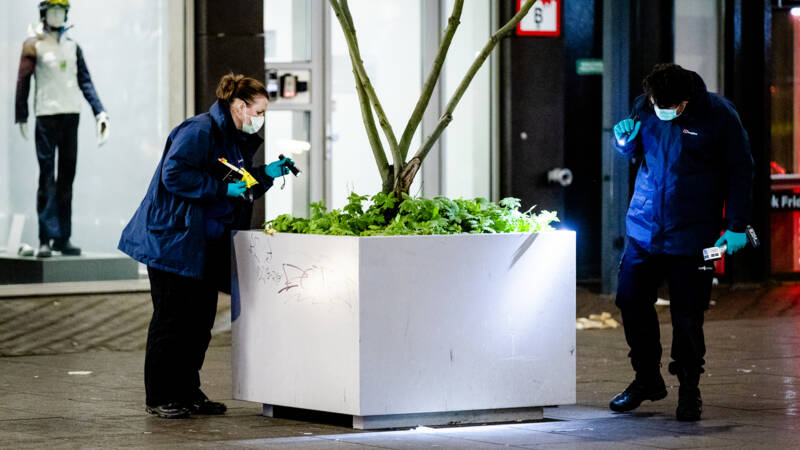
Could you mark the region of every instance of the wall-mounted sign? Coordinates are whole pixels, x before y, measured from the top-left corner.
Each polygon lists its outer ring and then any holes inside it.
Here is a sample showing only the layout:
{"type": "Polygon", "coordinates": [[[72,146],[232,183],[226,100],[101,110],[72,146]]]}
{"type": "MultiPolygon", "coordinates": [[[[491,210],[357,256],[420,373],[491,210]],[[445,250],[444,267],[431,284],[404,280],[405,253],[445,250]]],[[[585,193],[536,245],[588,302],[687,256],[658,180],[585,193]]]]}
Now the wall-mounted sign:
{"type": "Polygon", "coordinates": [[[790,191],[777,191],[772,193],[771,198],[771,205],[772,209],[787,210],[800,210],[800,194],[790,191]]]}
{"type": "MultiPolygon", "coordinates": [[[[526,36],[560,36],[560,8],[562,0],[538,0],[523,19],[517,24],[517,35],[526,36]]],[[[523,0],[517,0],[517,11],[519,11],[523,0]]]]}
{"type": "Polygon", "coordinates": [[[576,71],[578,75],[601,75],[603,72],[603,68],[604,68],[602,59],[576,59],[576,71]]]}

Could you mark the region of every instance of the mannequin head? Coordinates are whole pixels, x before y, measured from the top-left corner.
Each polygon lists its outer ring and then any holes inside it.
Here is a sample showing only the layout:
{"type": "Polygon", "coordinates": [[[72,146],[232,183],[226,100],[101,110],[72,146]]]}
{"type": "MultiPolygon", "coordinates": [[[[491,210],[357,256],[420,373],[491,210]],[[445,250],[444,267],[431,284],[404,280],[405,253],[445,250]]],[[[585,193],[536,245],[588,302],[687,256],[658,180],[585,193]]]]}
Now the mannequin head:
{"type": "Polygon", "coordinates": [[[39,4],[40,19],[48,30],[59,30],[63,29],[67,20],[67,14],[69,10],[69,0],[42,0],[39,4]]]}

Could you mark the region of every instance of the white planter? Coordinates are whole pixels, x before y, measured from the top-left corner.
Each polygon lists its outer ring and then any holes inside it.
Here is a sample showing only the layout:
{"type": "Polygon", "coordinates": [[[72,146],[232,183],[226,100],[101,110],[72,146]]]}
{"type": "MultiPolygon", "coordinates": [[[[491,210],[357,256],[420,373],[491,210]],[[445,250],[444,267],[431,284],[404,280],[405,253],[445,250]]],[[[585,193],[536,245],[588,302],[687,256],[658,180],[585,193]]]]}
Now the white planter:
{"type": "Polygon", "coordinates": [[[235,262],[233,339],[234,399],[352,415],[356,428],[363,428],[541,417],[541,406],[575,403],[575,232],[383,237],[343,237],[278,233],[270,236],[258,231],[242,231],[234,235],[235,262]]]}

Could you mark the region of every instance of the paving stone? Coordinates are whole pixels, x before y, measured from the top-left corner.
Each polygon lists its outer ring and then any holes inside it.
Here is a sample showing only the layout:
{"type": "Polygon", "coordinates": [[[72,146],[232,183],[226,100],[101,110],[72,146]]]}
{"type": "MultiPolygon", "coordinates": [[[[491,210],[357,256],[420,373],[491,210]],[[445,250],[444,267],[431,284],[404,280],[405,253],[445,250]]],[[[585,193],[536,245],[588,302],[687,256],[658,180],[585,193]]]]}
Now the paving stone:
{"type": "MultiPolygon", "coordinates": [[[[148,294],[134,294],[2,300],[0,305],[0,348],[0,380],[0,448],[415,448],[437,446],[444,448],[486,448],[509,447],[540,448],[800,448],[800,389],[800,329],[796,325],[800,311],[795,293],[800,291],[790,286],[744,290],[715,289],[717,304],[707,313],[707,371],[701,380],[704,405],[703,421],[688,424],[674,421],[678,381],[666,372],[671,338],[668,308],[659,307],[664,355],[662,373],[668,386],[668,397],[658,402],[646,402],[632,414],[612,413],[606,408],[611,397],[626,387],[633,377],[622,329],[577,331],[577,404],[545,409],[545,421],[472,427],[437,427],[433,429],[363,432],[333,425],[262,417],[260,405],[231,399],[229,299],[221,296],[217,327],[201,378],[208,396],[227,403],[230,411],[225,416],[198,416],[185,420],[163,420],[145,414],[143,382],[144,338],[151,308],[148,294]],[[120,311],[130,327],[112,321],[120,311]],[[69,375],[69,371],[92,371],[87,375],[69,375]]],[[[618,315],[611,298],[579,289],[578,310],[593,313],[607,311],[618,315]]]]}

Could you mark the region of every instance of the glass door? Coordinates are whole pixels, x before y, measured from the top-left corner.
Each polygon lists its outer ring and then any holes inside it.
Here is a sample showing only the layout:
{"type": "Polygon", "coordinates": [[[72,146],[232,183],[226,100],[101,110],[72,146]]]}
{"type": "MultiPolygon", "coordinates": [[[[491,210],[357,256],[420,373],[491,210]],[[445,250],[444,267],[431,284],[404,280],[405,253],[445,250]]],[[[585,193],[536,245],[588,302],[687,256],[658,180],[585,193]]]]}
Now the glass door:
{"type": "Polygon", "coordinates": [[[286,212],[299,217],[307,217],[309,203],[323,199],[325,142],[324,135],[324,50],[325,9],[328,3],[321,0],[295,0],[290,2],[278,0],[264,0],[265,62],[267,87],[270,94],[270,103],[266,114],[265,137],[265,161],[270,162],[278,159],[282,155],[293,159],[301,172],[297,177],[290,175],[277,180],[266,196],[265,216],[268,221],[286,212]]]}

